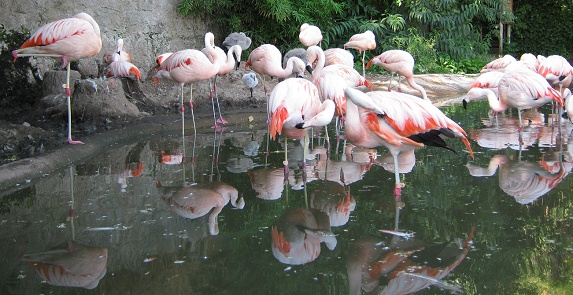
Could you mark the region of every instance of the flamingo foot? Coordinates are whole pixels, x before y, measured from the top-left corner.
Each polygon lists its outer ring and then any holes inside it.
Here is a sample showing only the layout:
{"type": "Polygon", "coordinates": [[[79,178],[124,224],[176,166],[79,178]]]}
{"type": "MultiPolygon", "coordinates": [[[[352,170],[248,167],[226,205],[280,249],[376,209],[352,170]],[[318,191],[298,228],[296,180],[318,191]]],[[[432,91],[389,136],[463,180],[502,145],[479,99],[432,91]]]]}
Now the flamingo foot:
{"type": "Polygon", "coordinates": [[[397,90],[399,90],[397,91],[401,93],[402,91],[401,87],[400,86],[397,90]]]}
{"type": "Polygon", "coordinates": [[[392,91],[390,87],[388,87],[388,92],[391,92],[392,91]]]}
{"type": "Polygon", "coordinates": [[[65,88],[66,96],[71,97],[71,91],[68,85],[66,85],[65,88]]]}
{"type": "Polygon", "coordinates": [[[217,123],[223,124],[224,125],[228,124],[228,121],[221,117],[218,119],[217,118],[217,123]]]}
{"type": "Polygon", "coordinates": [[[185,112],[185,108],[184,105],[181,105],[180,110],[181,112],[185,112]]]}
{"type": "Polygon", "coordinates": [[[70,138],[67,139],[69,140],[67,140],[69,144],[85,144],[81,141],[75,141],[70,138]]]}

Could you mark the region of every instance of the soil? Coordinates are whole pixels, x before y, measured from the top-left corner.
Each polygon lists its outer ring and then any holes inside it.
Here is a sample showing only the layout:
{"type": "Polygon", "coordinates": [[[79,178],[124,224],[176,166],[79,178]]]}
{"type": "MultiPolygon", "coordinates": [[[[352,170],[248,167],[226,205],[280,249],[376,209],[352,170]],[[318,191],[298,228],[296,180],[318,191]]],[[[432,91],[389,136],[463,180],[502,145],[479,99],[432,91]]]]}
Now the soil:
{"type": "MultiPolygon", "coordinates": [[[[152,114],[135,120],[106,122],[99,123],[73,122],[73,137],[86,143],[82,149],[67,143],[67,119],[64,115],[55,118],[41,119],[35,118],[32,112],[15,108],[4,108],[2,111],[4,119],[0,119],[0,172],[16,177],[15,167],[25,170],[40,170],[52,160],[55,168],[58,161],[74,161],[69,155],[85,156],[96,151],[98,147],[88,147],[88,145],[102,146],[106,142],[120,141],[134,132],[129,132],[130,128],[136,127],[137,132],[153,132],[153,130],[163,129],[173,122],[179,112],[179,103],[172,103],[169,107],[157,106],[152,110],[148,105],[145,110],[145,114],[152,114]],[[65,158],[57,158],[58,153],[68,154],[65,158]],[[34,168],[25,166],[36,163],[34,168]]],[[[250,98],[250,91],[238,80],[236,76],[231,78],[221,77],[217,80],[218,89],[225,89],[227,95],[241,96],[241,99],[230,99],[224,95],[219,95],[223,112],[230,125],[237,124],[242,120],[247,120],[247,114],[265,114],[266,104],[264,98],[263,88],[260,81],[254,92],[254,97],[250,98]]],[[[474,77],[459,75],[417,75],[416,82],[425,88],[431,100],[438,106],[459,101],[460,97],[467,92],[468,87],[473,81],[474,77]]],[[[195,111],[198,127],[209,128],[212,124],[210,99],[196,105],[195,111]]],[[[389,75],[368,75],[368,79],[372,82],[377,89],[388,89],[389,75]]],[[[150,101],[158,100],[165,94],[157,91],[149,91],[145,94],[150,101]]],[[[403,92],[419,95],[416,91],[402,84],[403,92]]],[[[277,83],[276,79],[267,84],[270,90],[277,83]]],[[[145,91],[147,87],[141,87],[145,91]]]]}

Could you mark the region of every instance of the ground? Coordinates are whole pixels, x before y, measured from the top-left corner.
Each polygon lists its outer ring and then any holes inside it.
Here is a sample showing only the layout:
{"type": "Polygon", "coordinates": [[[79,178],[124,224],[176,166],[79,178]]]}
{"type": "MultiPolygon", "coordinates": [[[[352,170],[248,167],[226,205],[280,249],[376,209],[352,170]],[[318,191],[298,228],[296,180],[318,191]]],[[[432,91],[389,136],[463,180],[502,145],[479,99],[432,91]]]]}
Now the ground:
{"type": "MultiPolygon", "coordinates": [[[[25,110],[3,108],[2,112],[9,115],[0,120],[0,165],[35,156],[60,148],[66,145],[67,122],[65,117],[59,117],[55,119],[45,119],[39,120],[25,110]]],[[[226,99],[222,95],[222,103],[224,111],[227,115],[246,109],[251,109],[257,112],[265,112],[265,106],[263,90],[260,84],[255,90],[255,99],[248,98],[248,91],[242,83],[237,81],[237,74],[230,78],[222,77],[217,80],[218,89],[223,89],[232,95],[246,97],[240,100],[226,99]]],[[[421,75],[416,77],[418,83],[426,88],[428,95],[435,104],[442,103],[441,97],[453,97],[462,95],[473,80],[473,76],[451,75],[421,75]]],[[[74,123],[73,133],[75,138],[83,140],[93,135],[124,127],[139,121],[135,120],[129,122],[122,121],[104,122],[98,124],[90,123],[74,123]]],[[[367,75],[369,80],[379,89],[387,90],[389,75],[367,75]]],[[[172,104],[166,112],[165,107],[158,106],[157,112],[148,108],[145,112],[152,113],[151,117],[160,117],[167,113],[176,114],[178,110],[177,104],[172,104]]],[[[196,112],[205,114],[212,109],[210,104],[202,104],[196,112]]],[[[160,100],[149,96],[161,96],[166,94],[155,91],[148,91],[146,94],[150,100],[160,100]]],[[[404,92],[419,95],[419,94],[403,85],[404,92]]],[[[277,81],[273,81],[269,85],[270,90],[277,81]]],[[[207,120],[211,120],[211,116],[202,116],[207,120]]],[[[198,95],[206,95],[199,91],[198,95]]],[[[146,120],[153,120],[153,118],[146,118],[146,120]]]]}

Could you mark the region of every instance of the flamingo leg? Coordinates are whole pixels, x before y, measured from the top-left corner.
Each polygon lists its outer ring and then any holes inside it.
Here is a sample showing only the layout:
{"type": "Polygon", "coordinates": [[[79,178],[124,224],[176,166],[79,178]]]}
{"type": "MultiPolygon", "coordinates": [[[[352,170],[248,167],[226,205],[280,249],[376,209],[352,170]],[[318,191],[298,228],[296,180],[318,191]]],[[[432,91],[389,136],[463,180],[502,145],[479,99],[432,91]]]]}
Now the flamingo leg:
{"type": "Polygon", "coordinates": [[[401,85],[401,80],[402,76],[401,75],[397,75],[398,79],[398,89],[397,87],[398,92],[402,92],[401,85]]]}
{"type": "MultiPolygon", "coordinates": [[[[215,95],[214,94],[214,89],[216,88],[212,87],[211,79],[209,79],[210,96],[212,104],[212,109],[214,124],[211,128],[214,129],[220,128],[219,127],[217,124],[215,109],[215,103],[214,99],[215,95]]],[[[213,84],[214,86],[214,83],[213,84]]]]}
{"type": "Polygon", "coordinates": [[[395,184],[394,195],[396,199],[400,198],[401,194],[401,189],[406,185],[400,181],[399,168],[398,158],[398,154],[394,154],[396,155],[393,155],[394,162],[395,184]]]}
{"type": "Polygon", "coordinates": [[[288,147],[287,145],[288,143],[286,135],[284,138],[285,150],[285,159],[283,163],[284,167],[284,173],[285,181],[288,180],[289,169],[288,164],[288,147]]]}
{"type": "Polygon", "coordinates": [[[220,107],[220,105],[218,97],[217,85],[216,82],[218,75],[216,75],[214,79],[214,87],[215,97],[217,104],[218,111],[219,117],[216,122],[224,125],[228,124],[228,121],[223,118],[222,115],[220,107]]]}
{"type": "MultiPolygon", "coordinates": [[[[196,127],[194,115],[193,95],[193,88],[191,83],[190,85],[190,101],[189,101],[192,117],[193,127],[194,133],[196,136],[196,127]]],[[[182,102],[182,109],[183,107],[183,100],[182,102]]]]}
{"type": "Polygon", "coordinates": [[[367,50],[364,50],[363,53],[362,61],[363,69],[362,68],[363,72],[363,78],[365,78],[365,51],[367,50]]]}
{"type": "Polygon", "coordinates": [[[391,74],[391,78],[388,85],[388,91],[391,92],[391,87],[393,80],[394,74],[396,73],[392,72],[391,74]]]}
{"type": "Polygon", "coordinates": [[[67,140],[69,144],[84,144],[84,143],[80,141],[76,141],[72,140],[71,131],[72,118],[71,101],[70,80],[70,63],[68,62],[66,68],[67,66],[67,79],[66,84],[63,85],[65,89],[67,100],[68,122],[68,140],[67,140]]]}

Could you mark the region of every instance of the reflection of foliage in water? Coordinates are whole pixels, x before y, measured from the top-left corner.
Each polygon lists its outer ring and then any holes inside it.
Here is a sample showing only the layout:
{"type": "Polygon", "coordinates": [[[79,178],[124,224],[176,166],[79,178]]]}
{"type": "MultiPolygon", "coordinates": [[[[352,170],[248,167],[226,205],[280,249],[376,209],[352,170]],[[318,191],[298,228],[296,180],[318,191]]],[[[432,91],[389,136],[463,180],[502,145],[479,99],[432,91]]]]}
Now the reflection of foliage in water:
{"type": "Polygon", "coordinates": [[[6,195],[0,195],[0,215],[6,214],[10,213],[10,206],[20,206],[24,204],[30,205],[32,198],[35,194],[35,186],[28,186],[22,189],[16,190],[6,195]]]}

